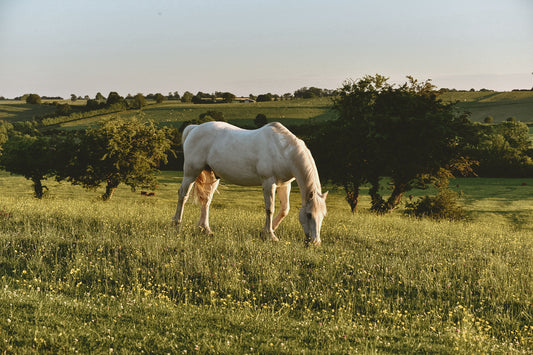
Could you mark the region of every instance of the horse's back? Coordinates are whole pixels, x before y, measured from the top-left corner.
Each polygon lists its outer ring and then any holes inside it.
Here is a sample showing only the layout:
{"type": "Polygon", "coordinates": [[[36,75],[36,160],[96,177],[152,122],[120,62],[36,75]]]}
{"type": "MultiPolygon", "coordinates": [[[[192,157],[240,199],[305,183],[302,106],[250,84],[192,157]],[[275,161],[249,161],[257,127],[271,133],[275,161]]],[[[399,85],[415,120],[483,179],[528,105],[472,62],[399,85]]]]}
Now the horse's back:
{"type": "Polygon", "coordinates": [[[290,167],[287,160],[286,152],[292,137],[287,134],[293,135],[279,123],[267,125],[255,130],[246,130],[236,127],[224,122],[208,122],[197,126],[188,131],[184,141],[185,169],[193,167],[197,170],[201,168],[208,167],[214,171],[219,176],[233,183],[245,185],[259,185],[265,177],[274,176],[280,180],[287,180],[291,178],[290,167]]]}

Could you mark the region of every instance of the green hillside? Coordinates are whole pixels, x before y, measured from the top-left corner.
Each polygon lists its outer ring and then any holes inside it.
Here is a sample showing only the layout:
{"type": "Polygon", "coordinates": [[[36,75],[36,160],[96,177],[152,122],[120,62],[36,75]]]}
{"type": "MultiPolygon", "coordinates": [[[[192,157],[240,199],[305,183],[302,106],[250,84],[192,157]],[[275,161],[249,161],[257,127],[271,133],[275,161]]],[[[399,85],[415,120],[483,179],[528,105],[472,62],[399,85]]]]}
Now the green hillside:
{"type": "MultiPolygon", "coordinates": [[[[297,124],[306,122],[308,120],[326,120],[334,117],[334,112],[330,111],[331,103],[331,99],[325,98],[318,99],[274,101],[270,102],[248,103],[213,104],[201,104],[183,103],[176,101],[166,101],[161,104],[150,104],[143,108],[143,112],[144,118],[163,125],[179,127],[183,121],[194,119],[199,117],[199,115],[208,111],[218,111],[223,112],[225,119],[231,122],[241,125],[254,126],[253,120],[257,115],[261,113],[266,115],[269,121],[278,121],[287,124],[297,124]]],[[[81,125],[87,125],[102,117],[93,117],[84,120],[69,122],[61,125],[63,127],[77,127],[81,125]]],[[[138,115],[139,111],[126,111],[119,115],[126,116],[138,115]]]]}
{"type": "Polygon", "coordinates": [[[496,123],[503,121],[510,117],[515,117],[517,120],[528,123],[533,123],[533,91],[494,92],[490,91],[484,92],[448,92],[444,93],[439,97],[446,102],[457,102],[457,106],[461,109],[470,112],[472,121],[481,122],[488,116],[492,116],[496,123]]]}
{"type": "MultiPolygon", "coordinates": [[[[142,109],[144,117],[160,124],[178,127],[184,121],[196,118],[201,114],[210,110],[221,111],[229,122],[236,123],[240,125],[253,126],[253,119],[260,113],[265,114],[269,121],[278,121],[290,125],[308,122],[308,120],[319,121],[327,120],[335,117],[335,113],[330,109],[332,104],[331,98],[316,98],[253,103],[205,104],[182,103],[178,101],[166,101],[161,104],[156,104],[152,101],[148,101],[148,105],[142,109]]],[[[472,92],[444,92],[440,97],[444,102],[456,102],[459,109],[470,112],[472,121],[481,122],[488,116],[492,116],[496,123],[513,117],[522,122],[533,123],[533,91],[494,92],[490,91],[472,92]]],[[[31,105],[12,100],[2,100],[0,104],[0,120],[17,121],[31,120],[37,117],[54,112],[55,108],[51,105],[31,105]]],[[[97,115],[62,123],[61,127],[69,129],[83,128],[97,121],[110,115],[116,116],[117,112],[106,115],[97,115]]],[[[140,114],[138,110],[129,110],[118,115],[125,116],[131,116],[140,114]]],[[[65,101],[71,105],[84,105],[85,100],[79,100],[74,103],[65,101]]]]}

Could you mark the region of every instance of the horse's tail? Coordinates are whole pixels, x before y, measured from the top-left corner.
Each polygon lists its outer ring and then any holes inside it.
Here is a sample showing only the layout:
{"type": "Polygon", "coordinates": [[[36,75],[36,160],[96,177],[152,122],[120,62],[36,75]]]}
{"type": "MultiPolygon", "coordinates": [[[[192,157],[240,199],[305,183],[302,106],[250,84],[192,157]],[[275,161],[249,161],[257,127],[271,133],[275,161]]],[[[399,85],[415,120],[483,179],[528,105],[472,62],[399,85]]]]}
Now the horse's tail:
{"type": "Polygon", "coordinates": [[[183,131],[182,136],[182,144],[184,143],[188,135],[192,130],[194,128],[198,126],[199,125],[189,124],[191,125],[187,125],[183,131]]]}
{"type": "Polygon", "coordinates": [[[212,170],[203,170],[197,178],[196,178],[194,186],[195,198],[203,205],[207,203],[216,188],[216,184],[217,178],[212,170]]]}

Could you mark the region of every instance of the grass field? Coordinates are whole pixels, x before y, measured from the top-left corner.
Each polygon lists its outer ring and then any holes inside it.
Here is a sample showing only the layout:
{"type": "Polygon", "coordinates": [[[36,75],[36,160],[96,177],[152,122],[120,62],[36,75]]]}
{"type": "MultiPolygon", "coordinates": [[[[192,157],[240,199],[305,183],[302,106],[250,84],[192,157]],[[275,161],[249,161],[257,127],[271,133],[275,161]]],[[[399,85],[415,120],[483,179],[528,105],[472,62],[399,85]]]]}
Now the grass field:
{"type": "Polygon", "coordinates": [[[493,116],[494,122],[498,123],[504,121],[510,117],[515,117],[517,120],[528,123],[533,123],[533,91],[494,92],[449,92],[442,94],[440,98],[446,102],[457,102],[458,108],[470,112],[472,121],[477,122],[482,122],[488,116],[493,116]]]}
{"type": "Polygon", "coordinates": [[[43,201],[32,198],[30,182],[0,172],[0,351],[7,353],[49,352],[54,353],[132,353],[370,353],[531,353],[533,349],[533,179],[457,179],[451,185],[460,192],[472,220],[465,222],[438,222],[408,218],[397,212],[380,217],[368,213],[369,200],[363,197],[361,214],[352,215],[339,190],[331,189],[320,248],[305,248],[296,213],[300,202],[296,187],[291,196],[293,209],[278,231],[279,244],[262,241],[258,233],[264,220],[261,189],[223,185],[212,206],[213,237],[197,233],[194,225],[199,216],[198,206],[187,204],[184,226],[180,235],[168,224],[175,208],[180,177],[175,172],[163,172],[156,197],[147,198],[122,186],[110,202],[99,201],[102,191],[85,191],[71,185],[48,182],[49,194],[43,201]]]}

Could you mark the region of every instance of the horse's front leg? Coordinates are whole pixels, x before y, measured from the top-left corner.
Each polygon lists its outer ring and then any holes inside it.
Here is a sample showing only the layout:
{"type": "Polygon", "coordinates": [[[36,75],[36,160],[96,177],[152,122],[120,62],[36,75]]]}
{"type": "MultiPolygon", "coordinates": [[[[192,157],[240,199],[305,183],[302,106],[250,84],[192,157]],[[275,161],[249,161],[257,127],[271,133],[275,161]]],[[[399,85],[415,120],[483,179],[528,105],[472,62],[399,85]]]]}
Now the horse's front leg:
{"type": "Polygon", "coordinates": [[[274,234],[273,225],[273,217],[275,206],[275,201],[274,201],[276,189],[276,184],[271,181],[265,181],[263,184],[263,191],[265,203],[266,217],[265,225],[263,231],[263,233],[267,239],[268,238],[273,241],[280,241],[274,234]]]}
{"type": "Polygon", "coordinates": [[[189,196],[189,194],[195,180],[195,178],[188,176],[184,176],[182,183],[179,189],[179,195],[177,207],[176,212],[172,219],[173,224],[179,228],[181,224],[183,214],[184,206],[189,196]]]}
{"type": "Polygon", "coordinates": [[[278,214],[275,218],[272,225],[274,232],[278,227],[281,222],[288,214],[290,208],[289,199],[290,192],[291,188],[291,181],[285,185],[279,186],[277,190],[280,201],[280,210],[278,214]]]}

